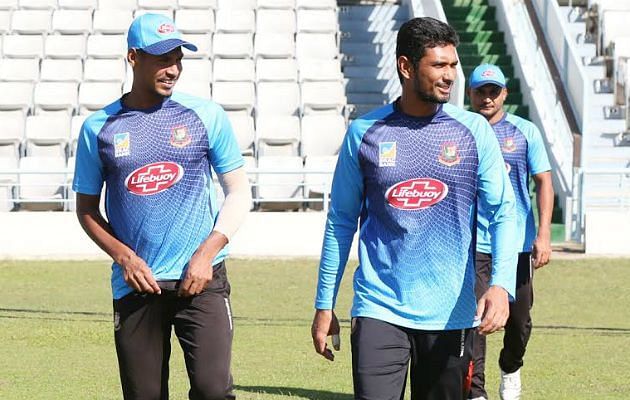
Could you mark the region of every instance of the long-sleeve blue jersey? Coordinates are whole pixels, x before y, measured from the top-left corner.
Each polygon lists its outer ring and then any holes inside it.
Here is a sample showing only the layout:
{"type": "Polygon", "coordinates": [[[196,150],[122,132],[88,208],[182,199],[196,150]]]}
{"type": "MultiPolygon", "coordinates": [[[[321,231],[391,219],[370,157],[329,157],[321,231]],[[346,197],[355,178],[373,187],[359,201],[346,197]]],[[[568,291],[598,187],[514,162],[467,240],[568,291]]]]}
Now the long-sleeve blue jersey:
{"type": "MultiPolygon", "coordinates": [[[[491,126],[494,131],[499,142],[509,177],[515,193],[516,199],[517,234],[514,239],[519,252],[531,252],[536,233],[535,222],[529,192],[529,177],[547,171],[551,169],[541,134],[537,127],[531,122],[512,114],[505,113],[501,120],[491,126]]],[[[491,253],[491,234],[486,214],[481,210],[478,221],[477,251],[485,253],[491,253]]]]}
{"type": "Polygon", "coordinates": [[[493,256],[492,284],[502,286],[513,297],[515,286],[516,251],[513,245],[513,234],[515,229],[514,196],[504,165],[500,149],[491,127],[483,117],[444,103],[432,117],[420,118],[405,115],[394,102],[353,121],[348,129],[335,170],[321,258],[315,308],[332,310],[358,221],[359,227],[359,265],[354,274],[354,297],[351,315],[378,319],[401,326],[426,330],[445,330],[475,327],[476,300],[474,291],[475,271],[475,242],[477,203],[483,204],[493,235],[493,256]]]}
{"type": "MultiPolygon", "coordinates": [[[[90,116],[82,126],[78,144],[73,190],[80,194],[99,195],[104,182],[106,186],[106,213],[115,236],[146,262],[157,280],[180,280],[192,255],[211,232],[218,214],[218,210],[210,167],[218,173],[226,173],[243,165],[243,160],[226,113],[220,106],[213,102],[175,92],[152,110],[137,110],[128,108],[119,100],[90,116]]],[[[124,280],[120,265],[114,263],[112,278],[113,297],[117,299],[132,291],[124,280]]],[[[217,263],[226,257],[227,249],[223,248],[212,263],[217,263]]]]}

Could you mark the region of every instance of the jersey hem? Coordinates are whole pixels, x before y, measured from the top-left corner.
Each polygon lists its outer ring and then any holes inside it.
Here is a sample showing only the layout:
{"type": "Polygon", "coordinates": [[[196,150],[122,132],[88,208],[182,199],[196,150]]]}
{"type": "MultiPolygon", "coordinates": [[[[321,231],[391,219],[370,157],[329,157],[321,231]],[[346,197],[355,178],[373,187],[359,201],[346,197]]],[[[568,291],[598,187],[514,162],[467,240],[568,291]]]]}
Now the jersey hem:
{"type": "Polygon", "coordinates": [[[365,317],[380,320],[394,325],[417,330],[436,331],[441,331],[473,328],[479,325],[479,321],[473,319],[465,321],[446,321],[422,323],[417,323],[404,318],[399,317],[392,315],[387,316],[382,314],[374,313],[367,311],[356,311],[352,310],[351,317],[365,317]]]}

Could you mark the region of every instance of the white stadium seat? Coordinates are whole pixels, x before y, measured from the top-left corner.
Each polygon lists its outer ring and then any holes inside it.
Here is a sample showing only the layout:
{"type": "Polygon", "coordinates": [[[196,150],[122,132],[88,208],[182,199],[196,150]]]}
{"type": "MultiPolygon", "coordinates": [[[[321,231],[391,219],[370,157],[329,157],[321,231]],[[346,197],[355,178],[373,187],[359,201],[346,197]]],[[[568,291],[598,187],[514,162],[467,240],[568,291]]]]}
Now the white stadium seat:
{"type": "Polygon", "coordinates": [[[54,113],[52,114],[46,114],[30,116],[26,118],[25,136],[26,152],[28,156],[65,156],[66,147],[69,141],[70,123],[70,116],[65,113],[54,113]]]}
{"type": "Polygon", "coordinates": [[[124,35],[90,35],[87,40],[87,56],[91,58],[125,58],[127,53],[127,43],[124,35]]]}
{"type": "Polygon", "coordinates": [[[241,153],[245,155],[253,155],[255,134],[253,117],[241,112],[228,112],[228,116],[238,143],[241,153]]]}
{"type": "Polygon", "coordinates": [[[257,4],[257,0],[218,0],[218,8],[221,9],[231,8],[236,9],[247,9],[251,10],[255,9],[257,4]]]}
{"type": "Polygon", "coordinates": [[[98,0],[98,9],[117,9],[134,10],[138,7],[137,0],[98,0]]]}
{"type": "Polygon", "coordinates": [[[184,58],[209,58],[212,54],[212,33],[202,34],[193,34],[183,33],[182,36],[183,40],[187,41],[197,46],[197,51],[193,52],[183,47],[184,58]]]}
{"type": "Polygon", "coordinates": [[[301,122],[301,155],[306,157],[313,156],[329,156],[338,154],[341,145],[346,131],[346,126],[344,117],[340,115],[324,114],[303,115],[301,122]]]}
{"type": "Polygon", "coordinates": [[[299,9],[337,9],[337,0],[296,0],[296,8],[299,9]]]}
{"type": "Polygon", "coordinates": [[[184,9],[175,11],[175,23],[179,31],[183,33],[203,33],[214,32],[215,28],[215,23],[214,12],[210,9],[206,10],[184,9]]]}
{"type": "Polygon", "coordinates": [[[10,31],[10,27],[11,19],[10,11],[0,11],[0,34],[4,34],[9,32],[10,31]]]}
{"type": "Polygon", "coordinates": [[[253,10],[243,9],[236,9],[230,8],[224,9],[220,8],[216,13],[216,31],[226,33],[253,33],[256,29],[256,17],[253,10]]]}
{"type": "Polygon", "coordinates": [[[55,10],[52,17],[52,31],[64,34],[87,34],[91,32],[92,28],[92,10],[69,10],[61,9],[59,10],[55,10]]]}
{"type": "Polygon", "coordinates": [[[12,34],[3,36],[3,44],[2,48],[4,57],[15,58],[41,58],[43,54],[44,46],[43,36],[39,35],[24,35],[12,34]]]}
{"type": "Polygon", "coordinates": [[[114,34],[126,34],[133,19],[133,13],[131,10],[117,9],[99,9],[94,11],[93,22],[93,33],[114,34]]]}
{"type": "Polygon", "coordinates": [[[334,34],[306,33],[298,33],[296,36],[296,58],[300,59],[304,58],[313,59],[329,59],[338,58],[339,52],[334,34]]]}
{"type": "Polygon", "coordinates": [[[270,202],[270,200],[294,199],[298,199],[302,198],[303,166],[302,158],[297,156],[263,156],[258,159],[258,168],[262,169],[294,171],[298,173],[292,174],[266,174],[262,173],[258,174],[257,180],[258,184],[257,189],[258,196],[261,200],[260,208],[273,209],[297,209],[301,206],[299,202],[270,202]]]}
{"type": "Polygon", "coordinates": [[[215,82],[213,85],[213,100],[222,106],[227,110],[243,110],[250,114],[255,102],[255,88],[253,82],[215,82]]]}
{"type": "Polygon", "coordinates": [[[57,0],[19,0],[19,8],[24,9],[53,9],[57,8],[57,0]]]}
{"type": "Polygon", "coordinates": [[[83,82],[79,88],[79,101],[80,113],[83,114],[90,111],[95,111],[115,101],[121,97],[122,93],[121,83],[115,82],[83,82]]]}
{"type": "Polygon", "coordinates": [[[215,82],[220,81],[255,81],[255,67],[253,59],[228,59],[218,58],[214,60],[213,67],[213,79],[215,82]]]}
{"type": "Polygon", "coordinates": [[[74,82],[40,82],[36,84],[34,92],[34,105],[37,112],[43,111],[53,111],[66,110],[70,112],[77,107],[77,98],[78,84],[74,82]]]}
{"type": "Polygon", "coordinates": [[[16,59],[6,58],[0,60],[0,81],[14,81],[37,82],[39,75],[39,59],[16,59]]]}
{"type": "Polygon", "coordinates": [[[172,9],[137,9],[134,13],[134,18],[136,18],[142,15],[150,13],[153,14],[158,14],[163,15],[170,19],[174,19],[174,13],[172,9]]]}
{"type": "Polygon", "coordinates": [[[83,78],[83,62],[79,59],[43,59],[41,66],[41,81],[67,81],[79,83],[83,78]]]}
{"type": "Polygon", "coordinates": [[[83,123],[87,117],[87,115],[75,115],[71,117],[70,140],[70,155],[76,155],[76,150],[81,127],[83,123]]]}
{"type": "Polygon", "coordinates": [[[324,81],[319,82],[305,82],[301,84],[301,91],[302,109],[305,114],[315,111],[332,111],[340,113],[346,103],[344,87],[342,82],[324,81]]]}
{"type": "Polygon", "coordinates": [[[45,56],[48,58],[61,59],[80,59],[86,56],[86,38],[81,35],[47,35],[45,40],[44,49],[45,56]]]}
{"type": "Polygon", "coordinates": [[[295,82],[298,78],[298,74],[297,63],[295,59],[276,59],[258,58],[256,62],[256,78],[257,82],[268,81],[288,81],[295,82]]]}
{"type": "Polygon", "coordinates": [[[295,54],[295,42],[294,35],[282,33],[256,33],[254,40],[254,50],[256,57],[273,58],[293,58],[295,54]]]}
{"type": "Polygon", "coordinates": [[[279,33],[292,34],[296,32],[296,20],[295,13],[292,9],[286,10],[266,9],[262,9],[257,11],[256,20],[256,33],[279,33]]]}
{"type": "Polygon", "coordinates": [[[179,0],[178,3],[180,9],[217,9],[217,0],[179,0]]]}
{"type": "Polygon", "coordinates": [[[29,174],[20,174],[19,179],[19,195],[20,207],[24,209],[35,210],[61,210],[64,208],[62,200],[64,196],[64,186],[67,180],[66,173],[59,174],[41,173],[43,171],[61,171],[66,169],[66,161],[65,157],[22,157],[19,162],[19,168],[21,172],[34,172],[29,174]]]}
{"type": "Polygon", "coordinates": [[[298,63],[299,69],[299,82],[310,81],[340,81],[343,79],[343,75],[341,71],[341,64],[339,59],[331,59],[327,60],[319,59],[300,59],[298,63]]]}
{"type": "Polygon", "coordinates": [[[177,0],[138,0],[138,7],[142,9],[148,9],[152,10],[157,9],[168,9],[172,10],[177,8],[177,0]]]}
{"type": "Polygon", "coordinates": [[[86,59],[84,66],[84,81],[115,82],[121,84],[125,80],[126,72],[126,61],[119,59],[86,59]]]}
{"type": "Polygon", "coordinates": [[[51,18],[52,10],[27,10],[22,9],[12,12],[11,29],[13,33],[26,34],[41,34],[48,33],[51,28],[51,18]]]}
{"type": "Polygon", "coordinates": [[[257,9],[295,9],[295,0],[257,0],[257,9]]]}
{"type": "MultiPolygon", "coordinates": [[[[12,199],[14,198],[14,188],[18,181],[17,174],[12,174],[0,173],[0,212],[11,211],[14,207],[14,203],[12,199]]],[[[0,156],[0,172],[5,171],[18,169],[18,157],[0,156]]]]}
{"type": "Polygon", "coordinates": [[[0,10],[11,10],[16,9],[19,7],[18,4],[18,0],[0,0],[0,10]]]}
{"type": "Polygon", "coordinates": [[[0,82],[0,110],[20,110],[25,112],[32,106],[33,98],[34,84],[29,82],[0,82]]]}
{"type": "Polygon", "coordinates": [[[300,121],[297,116],[283,115],[270,115],[265,114],[256,118],[256,139],[258,143],[263,142],[269,144],[288,144],[292,145],[296,151],[291,155],[297,155],[297,146],[300,141],[300,121]]]}
{"type": "Polygon", "coordinates": [[[184,58],[182,61],[182,72],[179,78],[179,83],[183,80],[187,80],[195,82],[205,82],[209,84],[212,80],[213,74],[211,61],[206,59],[190,59],[184,58]]]}
{"type": "Polygon", "coordinates": [[[260,82],[257,86],[257,93],[258,93],[256,109],[257,115],[260,116],[267,114],[276,115],[297,115],[299,110],[300,102],[300,92],[298,84],[293,82],[260,82]]]}
{"type": "Polygon", "coordinates": [[[602,40],[602,45],[604,49],[608,48],[615,39],[616,37],[629,36],[630,32],[626,24],[630,19],[630,8],[626,11],[622,10],[610,10],[600,13],[602,40]]]}
{"type": "MultiPolygon", "coordinates": [[[[323,198],[323,194],[326,193],[330,194],[332,186],[332,180],[333,174],[337,161],[337,156],[306,156],[304,164],[305,196],[308,198],[323,198]],[[316,173],[320,171],[329,171],[329,173],[316,173]],[[308,173],[308,171],[318,171],[314,173],[308,173]]],[[[316,210],[323,210],[323,203],[311,201],[309,204],[309,208],[316,210]]]]}
{"type": "Polygon", "coordinates": [[[252,34],[246,33],[218,33],[213,36],[213,51],[215,57],[224,58],[251,58],[253,55],[253,43],[252,34]]]}
{"type": "Polygon", "coordinates": [[[59,8],[64,9],[89,9],[93,10],[97,8],[98,4],[97,0],[58,0],[59,8]]]}
{"type": "Polygon", "coordinates": [[[176,91],[199,97],[206,99],[210,99],[212,97],[211,90],[211,86],[210,82],[204,81],[203,82],[190,80],[178,80],[176,87],[176,91]]]}
{"type": "Polygon", "coordinates": [[[335,33],[339,30],[337,14],[335,10],[314,10],[302,9],[297,11],[297,31],[300,32],[323,33],[335,33]]]}
{"type": "Polygon", "coordinates": [[[0,130],[0,145],[8,145],[6,144],[14,145],[16,151],[24,138],[25,122],[24,112],[17,110],[13,111],[0,111],[0,126],[3,126],[0,130]]]}

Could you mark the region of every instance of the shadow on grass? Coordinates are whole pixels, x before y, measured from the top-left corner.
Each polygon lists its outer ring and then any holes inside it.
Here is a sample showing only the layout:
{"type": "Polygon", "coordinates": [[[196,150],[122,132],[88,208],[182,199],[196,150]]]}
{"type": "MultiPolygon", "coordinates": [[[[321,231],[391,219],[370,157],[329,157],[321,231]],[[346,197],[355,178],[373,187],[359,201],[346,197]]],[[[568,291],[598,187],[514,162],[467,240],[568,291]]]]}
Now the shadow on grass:
{"type": "Polygon", "coordinates": [[[348,394],[331,392],[329,391],[300,388],[283,387],[263,386],[255,386],[235,385],[235,389],[246,392],[254,393],[292,396],[296,396],[312,400],[352,400],[354,395],[348,394]]]}

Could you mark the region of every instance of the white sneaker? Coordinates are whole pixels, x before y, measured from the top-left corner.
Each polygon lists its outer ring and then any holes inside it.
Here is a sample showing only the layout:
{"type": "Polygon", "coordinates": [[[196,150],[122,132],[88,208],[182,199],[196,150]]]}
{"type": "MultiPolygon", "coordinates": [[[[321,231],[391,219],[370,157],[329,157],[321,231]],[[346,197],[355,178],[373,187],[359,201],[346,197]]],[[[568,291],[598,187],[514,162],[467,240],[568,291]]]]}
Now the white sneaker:
{"type": "Polygon", "coordinates": [[[501,370],[501,381],[499,391],[500,398],[503,400],[519,400],[521,396],[521,386],[520,369],[516,371],[508,374],[501,370]]]}
{"type": "Polygon", "coordinates": [[[468,400],[488,400],[484,397],[480,396],[481,397],[478,397],[470,399],[468,400]]]}

